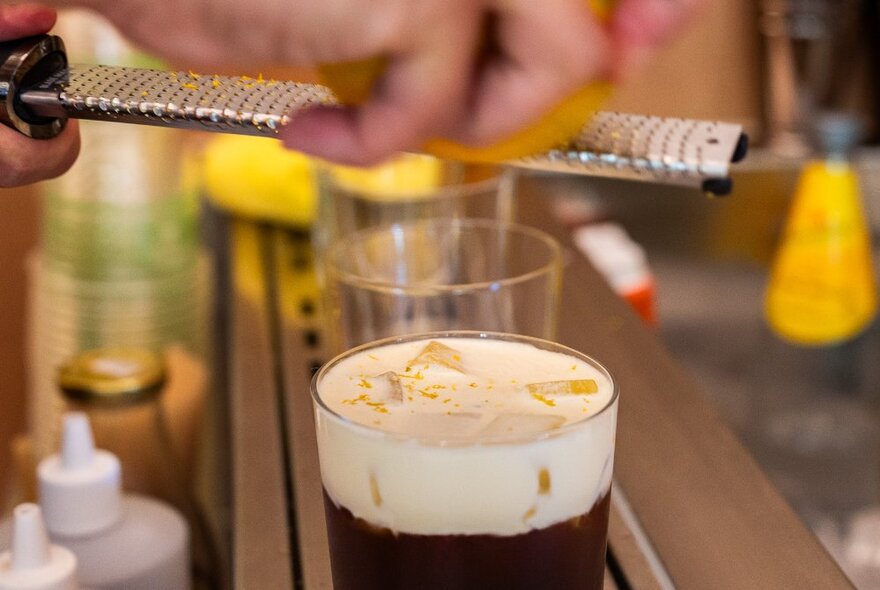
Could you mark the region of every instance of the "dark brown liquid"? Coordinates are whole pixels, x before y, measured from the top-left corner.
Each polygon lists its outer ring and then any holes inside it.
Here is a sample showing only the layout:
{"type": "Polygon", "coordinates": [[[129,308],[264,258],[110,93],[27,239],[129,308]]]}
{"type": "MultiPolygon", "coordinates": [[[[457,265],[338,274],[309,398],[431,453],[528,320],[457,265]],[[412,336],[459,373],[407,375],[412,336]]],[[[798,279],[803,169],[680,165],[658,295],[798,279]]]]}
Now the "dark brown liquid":
{"type": "Polygon", "coordinates": [[[478,535],[431,535],[395,534],[354,517],[350,511],[333,503],[325,493],[325,507],[332,558],[334,590],[493,590],[572,590],[577,589],[602,590],[605,565],[605,553],[610,494],[606,494],[587,514],[545,528],[514,536],[478,535]]]}

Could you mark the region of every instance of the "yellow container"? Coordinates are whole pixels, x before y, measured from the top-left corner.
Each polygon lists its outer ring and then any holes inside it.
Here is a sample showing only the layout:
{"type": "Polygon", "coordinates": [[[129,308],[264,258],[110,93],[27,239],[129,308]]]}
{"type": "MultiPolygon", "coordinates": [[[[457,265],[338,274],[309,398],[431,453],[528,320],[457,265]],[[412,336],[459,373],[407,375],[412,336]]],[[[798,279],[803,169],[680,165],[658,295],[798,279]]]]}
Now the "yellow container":
{"type": "Polygon", "coordinates": [[[846,161],[810,161],[802,172],[782,239],[773,265],[765,303],[765,313],[770,326],[782,338],[801,345],[818,346],[845,341],[857,335],[870,324],[877,310],[877,296],[870,240],[863,213],[857,175],[846,161]]]}

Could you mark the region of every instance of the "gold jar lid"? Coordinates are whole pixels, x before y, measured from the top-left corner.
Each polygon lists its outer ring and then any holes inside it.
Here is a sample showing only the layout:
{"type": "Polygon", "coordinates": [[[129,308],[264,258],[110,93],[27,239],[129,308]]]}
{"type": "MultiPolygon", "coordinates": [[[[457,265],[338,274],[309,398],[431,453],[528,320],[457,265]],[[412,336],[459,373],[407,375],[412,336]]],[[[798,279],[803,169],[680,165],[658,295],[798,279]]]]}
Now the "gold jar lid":
{"type": "Polygon", "coordinates": [[[148,349],[128,347],[114,347],[90,350],[75,356],[58,369],[58,386],[66,398],[82,403],[108,405],[131,404],[155,398],[166,381],[166,371],[162,357],[148,349]]]}

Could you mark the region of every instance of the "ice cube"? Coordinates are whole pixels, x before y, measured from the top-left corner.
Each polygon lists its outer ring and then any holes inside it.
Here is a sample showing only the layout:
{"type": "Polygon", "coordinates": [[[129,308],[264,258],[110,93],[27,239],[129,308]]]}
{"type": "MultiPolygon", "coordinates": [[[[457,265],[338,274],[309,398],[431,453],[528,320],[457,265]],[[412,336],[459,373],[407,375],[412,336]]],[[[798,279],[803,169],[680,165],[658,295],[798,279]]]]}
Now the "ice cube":
{"type": "Polygon", "coordinates": [[[425,413],[409,416],[408,425],[421,436],[433,439],[455,440],[472,439],[479,431],[484,416],[480,413],[470,412],[450,412],[425,413]]]}
{"type": "Polygon", "coordinates": [[[503,413],[496,416],[480,433],[483,436],[535,434],[556,429],[562,426],[567,421],[564,416],[545,414],[525,414],[503,413]]]}
{"type": "Polygon", "coordinates": [[[534,396],[545,396],[584,395],[598,393],[598,386],[595,380],[591,379],[579,379],[577,380],[568,380],[533,383],[528,384],[527,388],[530,394],[534,396]]]}
{"type": "Polygon", "coordinates": [[[403,389],[399,378],[396,373],[389,371],[370,378],[368,383],[372,386],[370,395],[371,401],[395,405],[403,404],[403,389]]]}
{"type": "Polygon", "coordinates": [[[422,350],[418,355],[409,362],[410,366],[440,366],[448,368],[461,373],[465,372],[461,362],[461,353],[455,349],[436,341],[430,341],[422,350]]]}

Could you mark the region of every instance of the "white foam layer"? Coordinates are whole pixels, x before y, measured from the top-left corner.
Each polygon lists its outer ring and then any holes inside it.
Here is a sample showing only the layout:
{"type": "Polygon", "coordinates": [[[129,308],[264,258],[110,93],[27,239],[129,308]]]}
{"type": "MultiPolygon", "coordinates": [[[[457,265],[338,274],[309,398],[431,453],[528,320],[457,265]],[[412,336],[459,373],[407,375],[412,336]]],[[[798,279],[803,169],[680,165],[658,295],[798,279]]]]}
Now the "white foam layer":
{"type": "Polygon", "coordinates": [[[436,339],[456,352],[440,349],[448,363],[412,362],[430,341],[418,340],[368,349],[336,362],[319,379],[318,392],[325,405],[343,419],[320,406],[315,414],[323,485],[332,500],[366,521],[399,532],[415,534],[517,534],[544,527],[587,513],[609,490],[612,472],[616,410],[612,384],[606,373],[575,356],[540,349],[530,344],[474,337],[436,339]],[[555,394],[528,388],[528,383],[595,380],[595,393],[555,394]]]}

